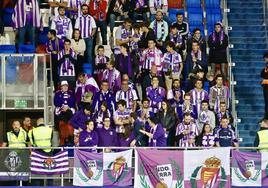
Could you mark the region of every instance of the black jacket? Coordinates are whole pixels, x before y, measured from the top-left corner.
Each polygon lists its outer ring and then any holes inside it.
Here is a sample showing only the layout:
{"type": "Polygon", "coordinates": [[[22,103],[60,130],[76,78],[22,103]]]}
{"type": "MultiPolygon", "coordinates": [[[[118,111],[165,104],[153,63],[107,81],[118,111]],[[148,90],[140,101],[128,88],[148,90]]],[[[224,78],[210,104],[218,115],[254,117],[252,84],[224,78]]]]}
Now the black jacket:
{"type": "Polygon", "coordinates": [[[144,49],[148,48],[148,40],[150,39],[154,39],[156,38],[154,34],[154,32],[150,27],[148,33],[145,33],[145,32],[142,34],[141,39],[138,43],[139,48],[144,48],[144,49]]]}

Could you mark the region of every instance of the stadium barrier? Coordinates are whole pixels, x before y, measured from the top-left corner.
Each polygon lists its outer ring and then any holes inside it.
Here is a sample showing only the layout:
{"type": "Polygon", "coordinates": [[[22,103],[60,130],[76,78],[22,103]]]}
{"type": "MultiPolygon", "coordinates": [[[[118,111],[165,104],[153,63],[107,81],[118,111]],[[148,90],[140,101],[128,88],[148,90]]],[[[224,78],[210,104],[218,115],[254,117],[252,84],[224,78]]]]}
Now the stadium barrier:
{"type": "Polygon", "coordinates": [[[0,160],[4,161],[0,169],[0,180],[3,180],[4,175],[14,180],[20,176],[20,187],[22,184],[23,180],[32,181],[37,179],[40,180],[54,179],[57,186],[83,185],[88,186],[112,185],[127,186],[135,184],[135,187],[181,187],[184,183],[184,187],[201,187],[206,186],[215,187],[248,186],[268,186],[268,148],[246,147],[212,148],[207,148],[195,147],[191,148],[171,147],[68,147],[62,147],[40,148],[32,147],[11,149],[13,148],[0,148],[0,160]],[[55,155],[45,156],[36,149],[51,149],[58,151],[55,155]],[[101,176],[103,180],[95,180],[101,176]],[[107,153],[106,150],[110,150],[115,151],[107,153]],[[29,178],[22,179],[24,175],[29,178]],[[3,169],[9,170],[3,173],[3,169]],[[93,151],[104,151],[98,153],[93,151]],[[80,165],[85,163],[86,167],[80,165]],[[20,164],[20,168],[15,167],[20,164]],[[86,171],[81,170],[85,167],[86,171]],[[74,156],[71,155],[74,150],[74,156]],[[27,151],[23,155],[23,151],[27,151]],[[65,166],[65,162],[69,165],[65,166]],[[262,152],[255,152],[258,150],[262,152]],[[26,175],[26,168],[28,170],[26,175]]]}

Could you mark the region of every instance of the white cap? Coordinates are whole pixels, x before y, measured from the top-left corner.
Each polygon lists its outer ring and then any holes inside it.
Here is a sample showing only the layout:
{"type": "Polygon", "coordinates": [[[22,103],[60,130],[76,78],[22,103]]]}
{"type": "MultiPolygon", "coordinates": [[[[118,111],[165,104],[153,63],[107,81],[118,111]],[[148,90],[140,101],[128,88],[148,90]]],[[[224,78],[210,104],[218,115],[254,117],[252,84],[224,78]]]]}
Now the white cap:
{"type": "Polygon", "coordinates": [[[68,82],[66,81],[61,81],[61,86],[66,85],[68,85],[68,82]]]}

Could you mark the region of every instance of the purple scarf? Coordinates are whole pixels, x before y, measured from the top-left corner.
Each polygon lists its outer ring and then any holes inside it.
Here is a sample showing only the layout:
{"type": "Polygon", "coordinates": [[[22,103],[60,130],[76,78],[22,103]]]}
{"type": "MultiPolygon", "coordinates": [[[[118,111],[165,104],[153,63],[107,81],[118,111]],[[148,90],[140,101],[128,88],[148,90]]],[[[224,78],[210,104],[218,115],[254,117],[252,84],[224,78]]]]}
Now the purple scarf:
{"type": "Polygon", "coordinates": [[[197,60],[201,61],[202,59],[202,55],[201,50],[198,50],[197,54],[197,58],[196,56],[193,50],[192,49],[191,55],[193,59],[194,56],[197,60]]]}
{"type": "MultiPolygon", "coordinates": [[[[219,38],[220,42],[222,42],[224,38],[224,33],[222,29],[220,32],[220,40],[219,38]]],[[[212,39],[214,43],[217,39],[218,40],[216,36],[216,32],[214,31],[212,34],[212,39]]]]}
{"type": "Polygon", "coordinates": [[[170,41],[174,42],[176,44],[182,44],[182,37],[178,32],[177,37],[175,41],[174,35],[170,33],[170,41]]]}
{"type": "Polygon", "coordinates": [[[139,8],[143,8],[145,4],[144,0],[136,0],[136,8],[141,9],[139,8]]]}
{"type": "MultiPolygon", "coordinates": [[[[128,74],[131,78],[133,75],[132,69],[131,58],[130,54],[128,51],[128,66],[127,64],[128,70],[128,74]]],[[[121,54],[120,59],[120,67],[124,68],[122,67],[124,67],[123,56],[125,55],[121,54]]]]}

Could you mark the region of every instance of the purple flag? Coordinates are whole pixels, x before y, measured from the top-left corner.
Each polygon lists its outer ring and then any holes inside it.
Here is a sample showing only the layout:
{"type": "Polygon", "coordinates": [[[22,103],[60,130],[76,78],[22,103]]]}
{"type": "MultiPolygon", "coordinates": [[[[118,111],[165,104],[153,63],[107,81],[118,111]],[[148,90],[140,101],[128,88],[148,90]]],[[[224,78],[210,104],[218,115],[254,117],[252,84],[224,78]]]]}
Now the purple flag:
{"type": "Polygon", "coordinates": [[[136,163],[135,181],[134,188],[146,187],[150,188],[157,187],[183,187],[184,182],[183,179],[183,168],[184,170],[183,163],[183,151],[155,150],[157,149],[150,150],[138,149],[136,153],[136,158],[135,165],[136,163]]]}
{"type": "Polygon", "coordinates": [[[68,172],[69,170],[69,166],[68,151],[62,151],[53,156],[49,156],[43,153],[36,151],[32,151],[31,156],[31,167],[30,167],[32,175],[33,174],[51,175],[58,174],[64,174],[68,172]]]}
{"type": "Polygon", "coordinates": [[[124,152],[108,153],[94,153],[87,151],[75,150],[75,154],[74,156],[75,160],[74,165],[74,170],[73,185],[82,186],[120,186],[124,187],[132,184],[132,150],[122,151],[124,152]]]}

